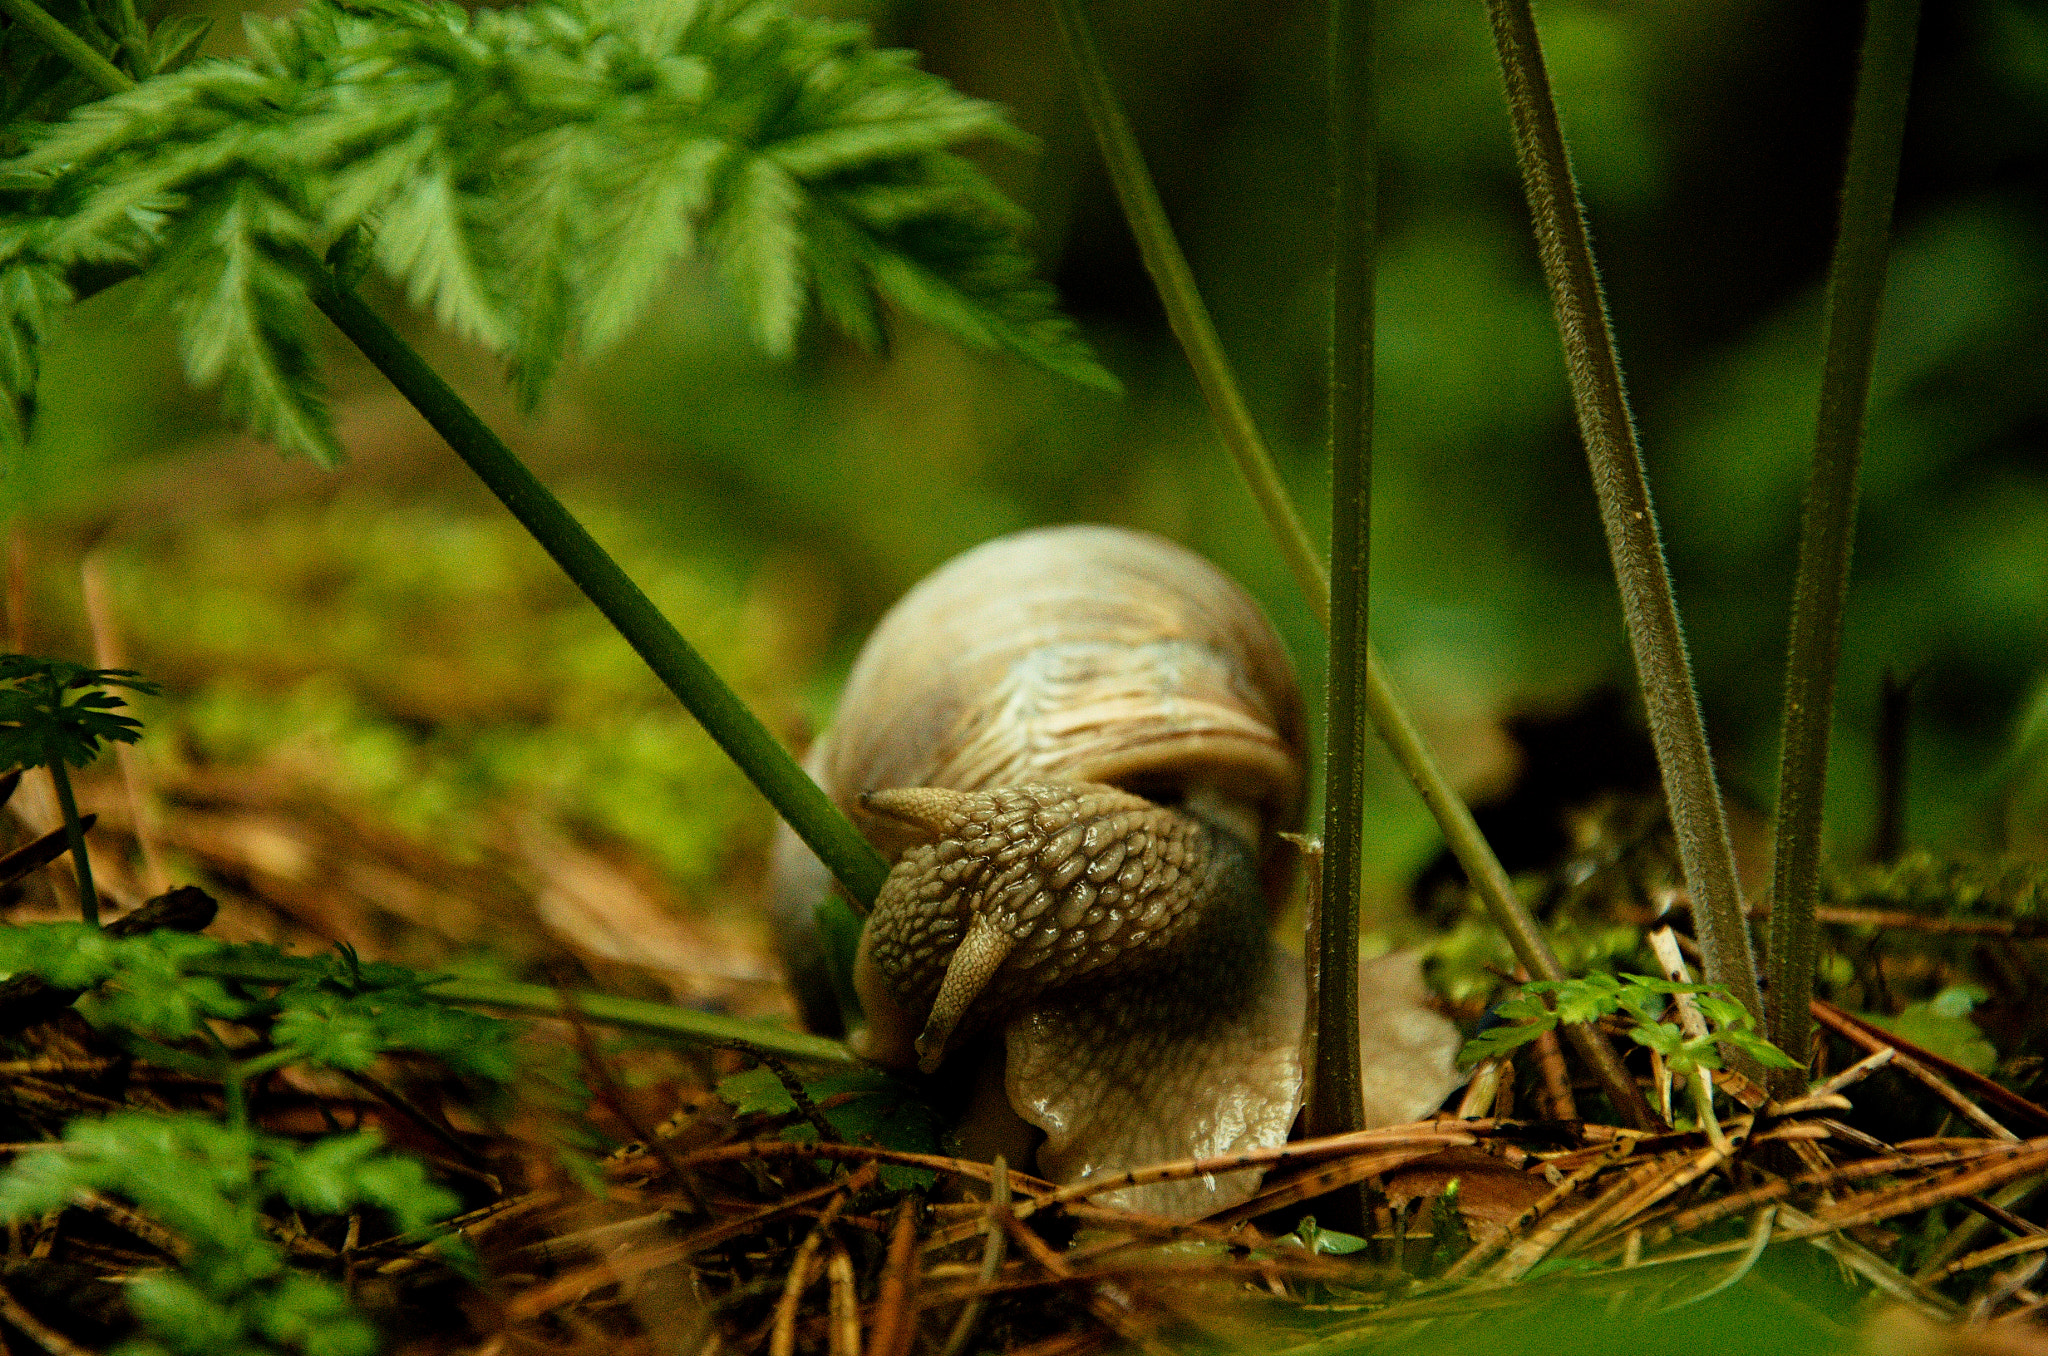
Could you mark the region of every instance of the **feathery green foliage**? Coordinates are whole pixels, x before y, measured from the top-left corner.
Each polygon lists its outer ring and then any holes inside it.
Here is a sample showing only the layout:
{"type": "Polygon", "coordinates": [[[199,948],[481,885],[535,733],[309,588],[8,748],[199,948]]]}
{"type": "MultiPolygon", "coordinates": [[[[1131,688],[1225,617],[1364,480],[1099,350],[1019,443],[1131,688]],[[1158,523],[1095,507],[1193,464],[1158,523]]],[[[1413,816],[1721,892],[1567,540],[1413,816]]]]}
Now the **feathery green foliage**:
{"type": "Polygon", "coordinates": [[[1661,1054],[1674,1073],[1722,1068],[1720,1046],[1728,1046],[1771,1068],[1799,1068],[1790,1057],[1755,1033],[1753,1016],[1720,986],[1678,983],[1636,975],[1617,975],[1598,971],[1566,981],[1528,983],[1494,1009],[1502,1023],[1477,1033],[1462,1049],[1459,1061],[1469,1064],[1483,1058],[1503,1056],[1564,1023],[1591,1023],[1603,1017],[1625,1012],[1631,1039],[1661,1054]],[[1671,995],[1690,994],[1713,1027],[1707,1036],[1688,1039],[1678,1024],[1659,1020],[1671,995]]]}
{"type": "MultiPolygon", "coordinates": [[[[726,282],[754,337],[773,354],[790,353],[814,295],[820,308],[860,343],[885,340],[884,301],[986,348],[1002,348],[1081,381],[1113,388],[1018,245],[1020,214],[953,145],[974,137],[1016,137],[998,110],[915,68],[910,53],[874,49],[863,26],[793,16],[767,0],[573,0],[473,13],[423,0],[317,1],[288,19],[248,19],[250,58],[202,63],[79,109],[0,171],[13,197],[0,217],[0,291],[0,326],[26,349],[55,301],[65,269],[116,261],[146,269],[179,321],[185,363],[196,380],[221,383],[234,412],[283,448],[332,462],[339,455],[321,393],[307,288],[324,257],[352,272],[373,261],[448,327],[505,355],[522,395],[536,397],[566,348],[594,351],[621,335],[648,306],[678,260],[702,251],[726,282]]],[[[34,374],[9,360],[0,371],[21,398],[34,374]]]]}
{"type": "Polygon", "coordinates": [[[362,962],[350,952],[312,957],[289,957],[269,946],[163,931],[118,938],[82,924],[54,922],[0,930],[0,972],[34,975],[59,988],[88,991],[79,1006],[96,1023],[170,1041],[202,1034],[202,1022],[219,1019],[255,1025],[266,1035],[249,1056],[272,1068],[296,1062],[362,1073],[386,1052],[431,1056],[453,1073],[496,1084],[508,1084],[515,1074],[511,1027],[505,1022],[447,1006],[426,992],[434,978],[400,965],[362,962]],[[266,967],[279,976],[279,987],[269,998],[257,998],[207,971],[223,961],[266,967]]]}
{"type": "Polygon", "coordinates": [[[451,1215],[460,1204],[454,1194],[429,1180],[418,1161],[383,1151],[378,1135],[367,1131],[324,1138],[308,1146],[191,1116],[124,1113],[70,1124],[61,1147],[24,1154],[0,1180],[0,1215],[14,1221],[61,1209],[89,1190],[133,1203],[176,1235],[187,1250],[176,1268],[138,1274],[124,1290],[143,1332],[118,1348],[123,1356],[245,1356],[281,1352],[320,1356],[368,1356],[379,1348],[376,1334],[340,1285],[288,1267],[286,1248],[265,1229],[262,1208],[271,1201],[305,1212],[339,1216],[364,1205],[382,1210],[401,1231],[422,1227],[451,1215]]]}
{"type": "MultiPolygon", "coordinates": [[[[306,1356],[369,1356],[378,1346],[376,1333],[340,1285],[288,1265],[289,1254],[263,1216],[272,1201],[299,1212],[336,1216],[370,1205],[384,1211],[399,1232],[423,1228],[454,1214],[461,1202],[416,1160],[385,1150],[373,1131],[331,1135],[304,1144],[256,1132],[248,1122],[244,1084],[292,1064],[364,1073],[384,1054],[430,1055],[452,1074],[503,1087],[515,1076],[509,1025],[448,1007],[425,995],[428,979],[402,966],[360,963],[353,954],[291,959],[273,949],[163,930],[120,939],[87,924],[60,923],[0,929],[0,971],[37,977],[63,990],[82,990],[79,1011],[98,1028],[153,1063],[223,1080],[226,1118],[127,1112],[69,1123],[63,1145],[21,1154],[0,1178],[0,1218],[34,1217],[75,1203],[82,1192],[104,1193],[130,1203],[177,1237],[173,1268],[139,1275],[124,1292],[142,1333],[119,1348],[124,1356],[302,1353],[306,1356]],[[197,967],[227,957],[267,966],[280,976],[275,993],[209,976],[197,967]],[[231,1048],[208,1023],[235,1022],[248,1036],[231,1048]]],[[[438,1249],[450,1261],[466,1261],[460,1238],[446,1238],[438,1249]]]]}

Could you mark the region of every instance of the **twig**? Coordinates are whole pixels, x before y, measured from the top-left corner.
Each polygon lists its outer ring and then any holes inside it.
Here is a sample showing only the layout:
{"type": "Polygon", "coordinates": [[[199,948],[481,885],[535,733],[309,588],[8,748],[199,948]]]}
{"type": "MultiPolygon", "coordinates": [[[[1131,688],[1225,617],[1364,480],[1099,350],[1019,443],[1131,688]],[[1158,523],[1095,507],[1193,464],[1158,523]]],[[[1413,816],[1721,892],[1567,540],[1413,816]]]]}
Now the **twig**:
{"type": "MultiPolygon", "coordinates": [[[[1806,1050],[1811,1031],[1809,1006],[1818,956],[1817,920],[1823,802],[1869,390],[1881,313],[1894,202],[1920,0],[1869,0],[1824,321],[1826,338],[1815,446],[1804,504],[1789,642],[1775,833],[1770,933],[1770,1039],[1784,1050],[1806,1050]]],[[[1773,1090],[1783,1096],[1800,1081],[1797,1070],[1780,1070],[1771,1075],[1773,1090]]]]}
{"type": "Polygon", "coordinates": [[[1480,1061],[1472,1070],[1464,1092],[1454,1115],[1461,1120],[1469,1120],[1490,1115],[1501,1081],[1512,1067],[1511,1060],[1490,1057],[1480,1061]]]}
{"type": "Polygon", "coordinates": [[[855,1194],[874,1178],[874,1165],[868,1164],[850,1178],[793,1195],[741,1216],[707,1227],[674,1244],[604,1261],[563,1275],[512,1297],[504,1307],[511,1322],[532,1319],[599,1287],[619,1283],[635,1276],[683,1261],[698,1252],[748,1234],[770,1220],[825,1199],[843,1190],[855,1194]]]}
{"type": "MultiPolygon", "coordinates": [[[[1729,835],[1614,344],[1529,0],[1488,0],[1487,7],[1507,95],[1517,155],[1565,351],[1570,382],[1644,696],[1684,875],[1693,900],[1709,981],[1723,986],[1761,1022],[1763,1009],[1736,879],[1729,835]]],[[[1753,1078],[1762,1072],[1744,1056],[1734,1062],[1753,1078]]]]}
{"type": "Polygon", "coordinates": [[[898,1204],[893,1222],[869,1339],[869,1356],[907,1356],[916,1334],[917,1294],[919,1275],[916,1250],[917,1202],[908,1194],[898,1204]]]}
{"type": "MultiPolygon", "coordinates": [[[[2048,1178],[2037,1178],[2004,1188],[1988,1200],[1972,1195],[1960,1199],[1973,1213],[1959,1222],[1929,1253],[1915,1274],[1915,1280],[1925,1281],[1949,1261],[1969,1248],[1993,1217],[1991,1211],[2003,1214],[2023,1203],[2048,1183],[2048,1178]]],[[[2018,1234],[2037,1232],[2035,1228],[2022,1220],[2015,1220],[2024,1227],[2013,1231],[2018,1234]]]]}
{"type": "Polygon", "coordinates": [[[677,1184],[700,1214],[710,1215],[710,1209],[692,1174],[681,1166],[667,1143],[656,1133],[645,1126],[603,1055],[587,1023],[578,1015],[570,990],[558,988],[559,1012],[571,1029],[583,1068],[594,1083],[598,1096],[623,1122],[636,1141],[661,1161],[677,1184]]]}
{"type": "Polygon", "coordinates": [[[1897,1055],[1896,1047],[1885,1046],[1841,1070],[1813,1088],[1811,1095],[1823,1095],[1840,1093],[1844,1089],[1855,1084],[1890,1063],[1897,1055]]]}
{"type": "Polygon", "coordinates": [[[1879,910],[1850,907],[1822,906],[1815,910],[1816,921],[1831,924],[1966,935],[2005,936],[2027,939],[2048,935],[2048,925],[2038,920],[1986,918],[1955,918],[1914,913],[1901,910],[1879,910]]]}
{"type": "Polygon", "coordinates": [[[2035,1141],[1999,1161],[1982,1166],[1966,1167],[1933,1183],[1912,1183],[1844,1198],[1814,1212],[1820,1228],[1847,1229],[1911,1213],[2048,1171],[2048,1142],[2035,1141]]]}
{"type": "Polygon", "coordinates": [[[835,1241],[828,1261],[829,1309],[828,1350],[830,1356],[861,1356],[860,1313],[851,1258],[844,1244],[835,1241]]]}
{"type": "Polygon", "coordinates": [[[1980,1268],[2017,1256],[2048,1250],[2048,1234],[2039,1233],[2015,1239],[1965,1255],[1943,1266],[1930,1280],[1937,1283],[1961,1272],[1980,1268]]]}
{"type": "Polygon", "coordinates": [[[1566,1240],[1567,1249],[1577,1251],[1618,1225],[1635,1221],[1648,1209],[1728,1161],[1731,1148],[1711,1145],[1666,1167],[1662,1171],[1639,1182],[1629,1191],[1612,1198],[1595,1209],[1566,1240]]]}
{"type": "MultiPolygon", "coordinates": [[[[0,857],[0,890],[10,886],[63,855],[69,848],[68,828],[60,827],[41,835],[0,857]]],[[[80,829],[85,830],[96,824],[97,814],[89,813],[81,816],[80,829]]]]}
{"type": "Polygon", "coordinates": [[[1790,1234],[1806,1237],[1815,1246],[1829,1253],[1891,1296],[1936,1319],[1946,1321],[1955,1317],[1958,1308],[1945,1298],[1907,1277],[1868,1249],[1853,1240],[1834,1232],[1806,1233],[1821,1227],[1814,1220],[1790,1206],[1781,1206],[1778,1217],[1790,1234]]]}
{"type": "Polygon", "coordinates": [[[962,1356],[979,1324],[985,1301],[985,1292],[1001,1269],[1009,1235],[1007,1225],[1010,1203],[1009,1176],[1004,1158],[999,1154],[994,1158],[991,1191],[986,1215],[987,1237],[978,1277],[979,1288],[960,1314],[939,1356],[962,1356]]]}
{"type": "MultiPolygon", "coordinates": [[[[1090,1290],[1086,1303],[1092,1315],[1127,1345],[1160,1356],[1168,1352],[1149,1332],[1099,1289],[1090,1290]]],[[[1072,1280],[1075,1275],[1074,1268],[1014,1215],[1005,1215],[1002,1221],[1013,1240],[1050,1276],[1060,1280],[1072,1280]]]]}
{"type": "Polygon", "coordinates": [[[1981,1101],[1999,1109],[2009,1123],[2018,1125],[2032,1135],[2048,1135],[2048,1110],[1983,1075],[1822,1000],[1815,1000],[1813,1011],[1816,1020],[1850,1041],[1870,1050],[1873,1046],[1848,1033],[1852,1027],[1880,1045],[1888,1045],[1961,1087],[1967,1087],[1981,1101]]]}
{"type": "Polygon", "coordinates": [[[850,1198],[852,1179],[839,1185],[819,1218],[800,1244],[786,1274],[785,1282],[773,1317],[768,1356],[794,1356],[796,1341],[796,1318],[803,1294],[813,1279],[811,1272],[819,1252],[830,1237],[832,1225],[850,1198]]]}
{"type": "Polygon", "coordinates": [[[1501,1228],[1480,1240],[1445,1271],[1445,1280],[1460,1279],[1468,1275],[1588,1183],[1617,1162],[1627,1151],[1627,1145],[1609,1145],[1597,1158],[1555,1183],[1551,1191],[1523,1211],[1501,1228]]]}
{"type": "Polygon", "coordinates": [[[1920,1081],[1974,1123],[1998,1139],[2017,1143],[2020,1138],[1962,1094],[1949,1082],[1919,1060],[1897,1051],[1897,1045],[1888,1045],[1885,1039],[1866,1030],[1861,1024],[1846,1019],[1846,1013],[1839,1016],[1826,1005],[1816,1001],[1810,1006],[1813,1016],[1838,1035],[1872,1053],[1889,1047],[1895,1051],[1892,1061],[1899,1069],[1920,1081]]]}
{"type": "Polygon", "coordinates": [[[1302,1173],[1269,1187],[1249,1200],[1208,1218],[1208,1224],[1224,1224],[1253,1219],[1262,1214],[1326,1195],[1422,1159],[1444,1152],[1444,1145],[1417,1149],[1411,1148],[1361,1156],[1302,1173]]]}
{"type": "Polygon", "coordinates": [[[1560,1045],[1555,1030],[1544,1030],[1532,1043],[1535,1061],[1545,1106],[1544,1113],[1553,1119],[1576,1120],[1579,1115],[1560,1045]]]}
{"type": "MultiPolygon", "coordinates": [[[[1711,1072],[1696,1067],[1687,1080],[1701,1125],[1713,1147],[1725,1157],[1732,1156],[1732,1149],[1714,1111],[1711,1072]]],[[[1674,930],[1668,925],[1650,930],[1646,937],[1668,980],[1681,984],[1691,984],[1693,980],[1676,940],[1674,930]]],[[[1686,992],[1670,995],[1687,1040],[1703,1040],[1711,1033],[1694,996],[1686,992]]]]}

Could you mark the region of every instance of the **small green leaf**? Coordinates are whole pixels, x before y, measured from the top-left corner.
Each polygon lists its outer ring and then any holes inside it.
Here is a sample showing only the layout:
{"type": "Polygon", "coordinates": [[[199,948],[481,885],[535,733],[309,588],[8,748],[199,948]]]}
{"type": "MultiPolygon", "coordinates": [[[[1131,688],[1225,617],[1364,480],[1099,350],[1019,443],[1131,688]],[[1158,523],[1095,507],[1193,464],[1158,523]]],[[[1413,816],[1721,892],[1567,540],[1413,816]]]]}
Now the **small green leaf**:
{"type": "Polygon", "coordinates": [[[756,1114],[782,1115],[794,1113],[799,1109],[773,1069],[761,1066],[720,1080],[714,1088],[718,1095],[732,1105],[736,1113],[741,1115],[756,1114]]]}
{"type": "Polygon", "coordinates": [[[1997,1051],[1969,1015],[1984,993],[1973,986],[1949,986],[1930,999],[1910,1004],[1894,1017],[1871,1015],[1867,1019],[1976,1073],[1988,1073],[1997,1065],[1997,1051]]]}

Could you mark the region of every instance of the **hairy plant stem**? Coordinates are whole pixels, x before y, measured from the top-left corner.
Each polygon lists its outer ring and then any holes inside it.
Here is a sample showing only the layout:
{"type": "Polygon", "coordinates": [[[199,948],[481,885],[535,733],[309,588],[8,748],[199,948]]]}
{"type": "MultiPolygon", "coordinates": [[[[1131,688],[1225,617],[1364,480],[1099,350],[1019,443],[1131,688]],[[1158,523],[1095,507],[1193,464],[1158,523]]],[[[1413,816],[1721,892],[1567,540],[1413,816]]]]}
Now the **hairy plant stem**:
{"type": "MultiPolygon", "coordinates": [[[[865,911],[874,902],[889,866],[745,705],[594,539],[499,438],[399,334],[316,259],[307,258],[301,267],[316,305],[372,362],[499,498],[626,639],[865,911]]],[[[91,49],[29,0],[0,0],[7,8],[110,94],[124,92],[136,83],[105,61],[87,62],[91,49]]]]}
{"type": "MultiPolygon", "coordinates": [[[[1486,0],[1507,95],[1517,155],[1564,349],[1573,397],[1616,577],[1709,982],[1725,986],[1760,1022],[1763,1014],[1756,969],[1736,879],[1729,835],[1605,305],[1530,6],[1528,0],[1486,0]]],[[[1759,1079],[1764,1071],[1747,1057],[1734,1059],[1744,1074],[1759,1079]]]]}
{"type": "MultiPolygon", "coordinates": [[[[1232,369],[1167,220],[1096,47],[1081,0],[1053,0],[1080,86],[1082,101],[1128,221],[1212,415],[1305,597],[1326,629],[1331,625],[1331,592],[1328,577],[1243,400],[1232,369]]],[[[1437,820],[1448,845],[1524,967],[1537,979],[1562,980],[1566,975],[1468,811],[1404,708],[1368,638],[1365,643],[1364,706],[1368,717],[1437,820]]],[[[1581,1023],[1563,1030],[1620,1115],[1637,1127],[1653,1126],[1657,1119],[1603,1034],[1581,1023]]],[[[1338,911],[1326,900],[1324,916],[1338,911]]]]}
{"type": "Polygon", "coordinates": [[[745,705],[587,531],[481,419],[388,323],[323,269],[309,271],[315,303],[442,436],[598,608],[851,894],[863,912],[871,905],[889,871],[888,865],[745,705]]]}
{"type": "Polygon", "coordinates": [[[1053,8],[1076,76],[1085,113],[1098,142],[1114,188],[1174,332],[1186,354],[1221,437],[1268,522],[1276,525],[1277,544],[1298,579],[1314,579],[1325,600],[1317,605],[1325,626],[1329,625],[1327,587],[1319,557],[1247,407],[1188,264],[1178,244],[1103,61],[1082,0],[1053,0],[1053,8]]]}
{"type": "MultiPolygon", "coordinates": [[[[1326,776],[1319,926],[1305,944],[1317,950],[1316,1031],[1354,1033],[1359,1023],[1359,898],[1368,724],[1362,690],[1368,662],[1371,457],[1374,405],[1374,313],[1376,230],[1376,62],[1372,0],[1331,0],[1328,22],[1328,124],[1332,193],[1331,311],[1327,377],[1332,498],[1329,661],[1326,674],[1326,776]]],[[[1344,1134],[1365,1128],[1359,1040],[1336,1038],[1315,1041],[1306,1124],[1311,1135],[1344,1134]]],[[[1361,1190],[1338,1192],[1321,1208],[1332,1228],[1362,1233],[1366,1210],[1361,1190]]]]}
{"type": "MultiPolygon", "coordinates": [[[[1827,291],[1823,367],[1814,453],[1804,504],[1789,642],[1776,822],[1769,952],[1769,1038],[1783,1050],[1805,1051],[1812,1030],[1809,1009],[1818,951],[1817,920],[1824,792],[1871,374],[1882,309],[1890,232],[1920,0],[1870,0],[1867,9],[1837,232],[1827,291]]],[[[1803,1087],[1804,1069],[1774,1071],[1771,1086],[1783,1097],[1803,1087]]]]}
{"type": "MultiPolygon", "coordinates": [[[[504,981],[449,978],[427,981],[428,993],[438,1001],[546,1016],[562,1016],[565,999],[573,1003],[576,1014],[598,1024],[681,1038],[702,1044],[741,1045],[782,1057],[813,1062],[845,1064],[857,1062],[844,1045],[828,1038],[760,1022],[695,1011],[670,1004],[590,993],[567,994],[553,987],[504,981]]],[[[305,978],[305,967],[290,960],[249,959],[215,955],[189,958],[181,963],[188,972],[249,983],[285,985],[305,978]]]]}
{"type": "MultiPolygon", "coordinates": [[[[81,916],[86,923],[96,928],[100,925],[99,904],[80,817],[67,770],[61,757],[52,755],[47,764],[60,807],[80,898],[81,916]]],[[[61,701],[61,693],[52,700],[61,701]]]]}

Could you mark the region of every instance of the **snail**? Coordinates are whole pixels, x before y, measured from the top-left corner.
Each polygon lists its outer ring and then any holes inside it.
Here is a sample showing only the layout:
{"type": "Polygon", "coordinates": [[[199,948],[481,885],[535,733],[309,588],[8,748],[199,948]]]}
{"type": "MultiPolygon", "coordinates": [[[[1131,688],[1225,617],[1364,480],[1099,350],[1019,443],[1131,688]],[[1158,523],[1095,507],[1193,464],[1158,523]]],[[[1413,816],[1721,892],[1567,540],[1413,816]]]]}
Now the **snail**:
{"type": "MultiPolygon", "coordinates": [[[[1108,527],[1072,526],[1022,532],[967,551],[916,586],[885,617],[853,665],[836,720],[809,752],[808,770],[895,866],[863,928],[853,976],[866,1021],[853,1046],[883,1066],[935,1075],[963,1089],[962,1152],[1006,1155],[1057,1181],[1158,1161],[1229,1153],[1284,1142],[1300,1105],[1304,997],[1300,958],[1272,936],[1295,870],[1281,833],[1299,827],[1307,756],[1302,698],[1284,648],[1251,597],[1211,564],[1162,538],[1108,527]]],[[[1378,963],[1367,981],[1367,1069],[1382,1069],[1372,1114],[1378,1123],[1426,1114],[1451,1088],[1456,1029],[1424,1007],[1418,962],[1378,963]]],[[[776,847],[774,909],[782,948],[809,1022],[828,1031],[839,1023],[811,913],[828,885],[822,866],[785,829],[776,847]]],[[[1128,1188],[1109,1198],[1134,1209],[1197,1216],[1249,1197],[1257,1174],[1243,1173],[1128,1188]]]]}

